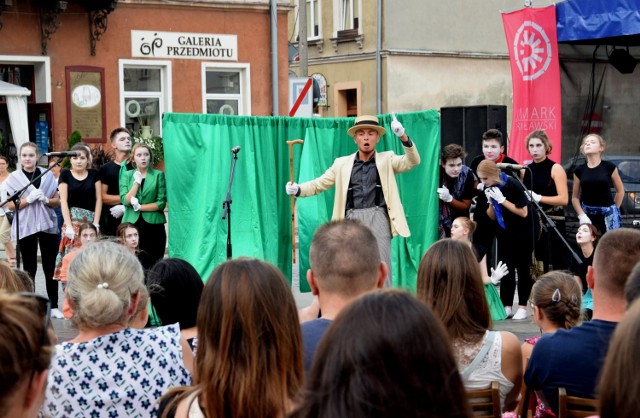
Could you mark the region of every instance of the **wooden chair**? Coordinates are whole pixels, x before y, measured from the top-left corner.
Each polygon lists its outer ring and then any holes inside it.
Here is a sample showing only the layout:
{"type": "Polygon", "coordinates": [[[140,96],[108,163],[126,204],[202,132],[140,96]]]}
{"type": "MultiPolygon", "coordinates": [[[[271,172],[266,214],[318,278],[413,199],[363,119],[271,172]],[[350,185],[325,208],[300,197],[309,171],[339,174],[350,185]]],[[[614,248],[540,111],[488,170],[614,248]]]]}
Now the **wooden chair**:
{"type": "Polygon", "coordinates": [[[494,381],[492,383],[490,388],[478,390],[467,391],[467,398],[472,408],[475,418],[500,418],[501,416],[500,394],[499,389],[499,383],[494,381]]]}
{"type": "Polygon", "coordinates": [[[582,418],[591,416],[597,414],[597,408],[598,404],[596,399],[584,398],[573,396],[568,396],[565,388],[561,387],[560,386],[559,391],[558,418],[582,418]]]}

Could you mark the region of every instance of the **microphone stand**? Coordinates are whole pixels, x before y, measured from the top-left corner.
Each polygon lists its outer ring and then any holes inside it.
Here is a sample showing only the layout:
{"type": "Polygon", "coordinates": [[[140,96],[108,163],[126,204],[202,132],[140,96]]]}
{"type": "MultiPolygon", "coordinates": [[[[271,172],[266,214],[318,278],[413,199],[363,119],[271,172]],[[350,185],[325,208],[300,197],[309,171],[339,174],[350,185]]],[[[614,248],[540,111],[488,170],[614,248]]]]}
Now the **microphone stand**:
{"type": "Polygon", "coordinates": [[[222,218],[223,220],[227,219],[228,230],[227,233],[227,242],[226,246],[227,252],[227,260],[231,260],[232,256],[231,229],[231,190],[233,182],[234,177],[237,158],[238,151],[232,151],[232,159],[233,159],[230,170],[230,174],[227,193],[226,197],[223,203],[223,213],[222,218]]]}
{"type": "Polygon", "coordinates": [[[532,191],[526,188],[526,187],[518,175],[513,170],[508,170],[511,175],[518,180],[524,189],[526,195],[528,195],[530,203],[532,203],[537,207],[538,211],[541,215],[541,221],[543,226],[547,232],[547,251],[549,267],[549,271],[553,270],[553,266],[551,258],[551,236],[549,231],[553,231],[561,241],[579,265],[584,264],[580,258],[567,242],[564,237],[558,230],[555,223],[544,211],[537,201],[536,202],[532,195],[532,191]]]}
{"type": "MultiPolygon", "coordinates": [[[[20,268],[21,264],[20,245],[20,230],[19,215],[20,211],[19,207],[22,195],[26,189],[43,176],[48,172],[50,172],[52,168],[58,165],[62,162],[62,158],[58,157],[54,164],[37,176],[31,179],[29,183],[22,188],[18,190],[5,201],[0,204],[0,208],[4,207],[8,202],[13,202],[15,206],[14,217],[14,221],[16,224],[16,267],[20,268]]],[[[36,165],[36,170],[38,168],[36,165]]]]}

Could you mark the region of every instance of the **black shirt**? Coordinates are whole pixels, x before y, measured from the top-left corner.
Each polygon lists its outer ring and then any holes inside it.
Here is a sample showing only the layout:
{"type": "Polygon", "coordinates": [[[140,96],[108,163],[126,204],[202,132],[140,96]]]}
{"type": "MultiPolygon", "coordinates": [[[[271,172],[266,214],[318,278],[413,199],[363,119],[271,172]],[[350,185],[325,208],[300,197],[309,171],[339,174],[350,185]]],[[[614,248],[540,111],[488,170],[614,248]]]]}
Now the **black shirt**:
{"type": "MultiPolygon", "coordinates": [[[[529,206],[527,216],[524,218],[509,211],[506,207],[502,206],[502,213],[506,229],[499,227],[496,228],[498,236],[502,235],[507,236],[518,241],[525,240],[532,240],[533,236],[533,212],[529,206]]],[[[522,208],[529,205],[529,201],[525,194],[523,187],[518,180],[509,177],[501,189],[504,196],[508,201],[512,203],[518,208],[522,208]]]]}
{"type": "Polygon", "coordinates": [[[385,204],[376,164],[374,156],[367,161],[360,160],[356,154],[350,180],[347,196],[347,200],[346,209],[363,209],[378,206],[382,206],[385,204]]]}
{"type": "MultiPolygon", "coordinates": [[[[99,172],[99,177],[103,185],[107,185],[107,194],[112,195],[120,195],[119,184],[119,175],[122,166],[113,161],[110,161],[100,167],[99,172]]],[[[127,163],[127,170],[133,169],[131,163],[127,163]]],[[[111,205],[103,205],[106,207],[111,207],[111,205]]]]}
{"type": "Polygon", "coordinates": [[[617,166],[610,161],[602,160],[600,164],[593,168],[589,168],[587,164],[582,164],[575,169],[574,173],[580,181],[581,192],[580,196],[582,203],[589,206],[606,207],[612,206],[614,202],[611,191],[612,184],[611,177],[617,166]]]}
{"type": "Polygon", "coordinates": [[[580,249],[576,252],[583,264],[579,264],[572,256],[570,270],[574,275],[579,277],[582,285],[582,293],[585,294],[588,288],[586,278],[588,267],[593,264],[593,256],[595,251],[593,251],[589,257],[585,257],[580,249]]]}
{"type": "MultiPolygon", "coordinates": [[[[557,196],[557,191],[555,183],[551,176],[551,171],[555,162],[547,158],[539,163],[533,162],[528,165],[529,170],[525,170],[524,181],[524,185],[531,190],[543,196],[557,196]]],[[[551,205],[545,204],[541,204],[541,206],[545,211],[551,207],[551,205]]]]}
{"type": "Polygon", "coordinates": [[[67,202],[69,208],[75,207],[85,209],[93,212],[96,208],[96,185],[95,183],[99,181],[97,169],[89,169],[86,178],[82,180],[77,180],[68,169],[63,169],[60,174],[58,184],[67,183],[67,202]]]}

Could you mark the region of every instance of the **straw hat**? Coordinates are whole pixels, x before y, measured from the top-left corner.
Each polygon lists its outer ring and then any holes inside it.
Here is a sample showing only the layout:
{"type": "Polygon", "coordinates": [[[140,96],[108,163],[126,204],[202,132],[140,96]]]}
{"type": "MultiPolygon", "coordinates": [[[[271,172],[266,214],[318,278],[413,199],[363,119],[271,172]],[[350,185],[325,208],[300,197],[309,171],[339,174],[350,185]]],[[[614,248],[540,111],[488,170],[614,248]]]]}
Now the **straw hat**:
{"type": "Polygon", "coordinates": [[[377,116],[367,115],[361,115],[355,119],[354,124],[347,132],[353,138],[357,130],[365,128],[368,128],[376,130],[380,136],[384,135],[386,133],[386,129],[380,126],[377,116]]]}

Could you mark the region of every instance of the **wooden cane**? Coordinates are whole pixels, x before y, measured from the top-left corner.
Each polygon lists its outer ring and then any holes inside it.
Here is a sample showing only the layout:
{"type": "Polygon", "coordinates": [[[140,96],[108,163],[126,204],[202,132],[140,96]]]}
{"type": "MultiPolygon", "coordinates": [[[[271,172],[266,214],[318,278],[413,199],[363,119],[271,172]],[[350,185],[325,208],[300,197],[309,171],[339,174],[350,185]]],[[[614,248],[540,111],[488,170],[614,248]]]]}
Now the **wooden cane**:
{"type": "MultiPolygon", "coordinates": [[[[293,148],[294,144],[303,144],[304,141],[301,139],[296,139],[294,140],[286,141],[289,147],[289,160],[290,178],[290,182],[294,184],[294,159],[293,148]]],[[[292,226],[292,261],[295,265],[296,259],[295,231],[295,196],[291,194],[291,198],[292,226]]]]}

